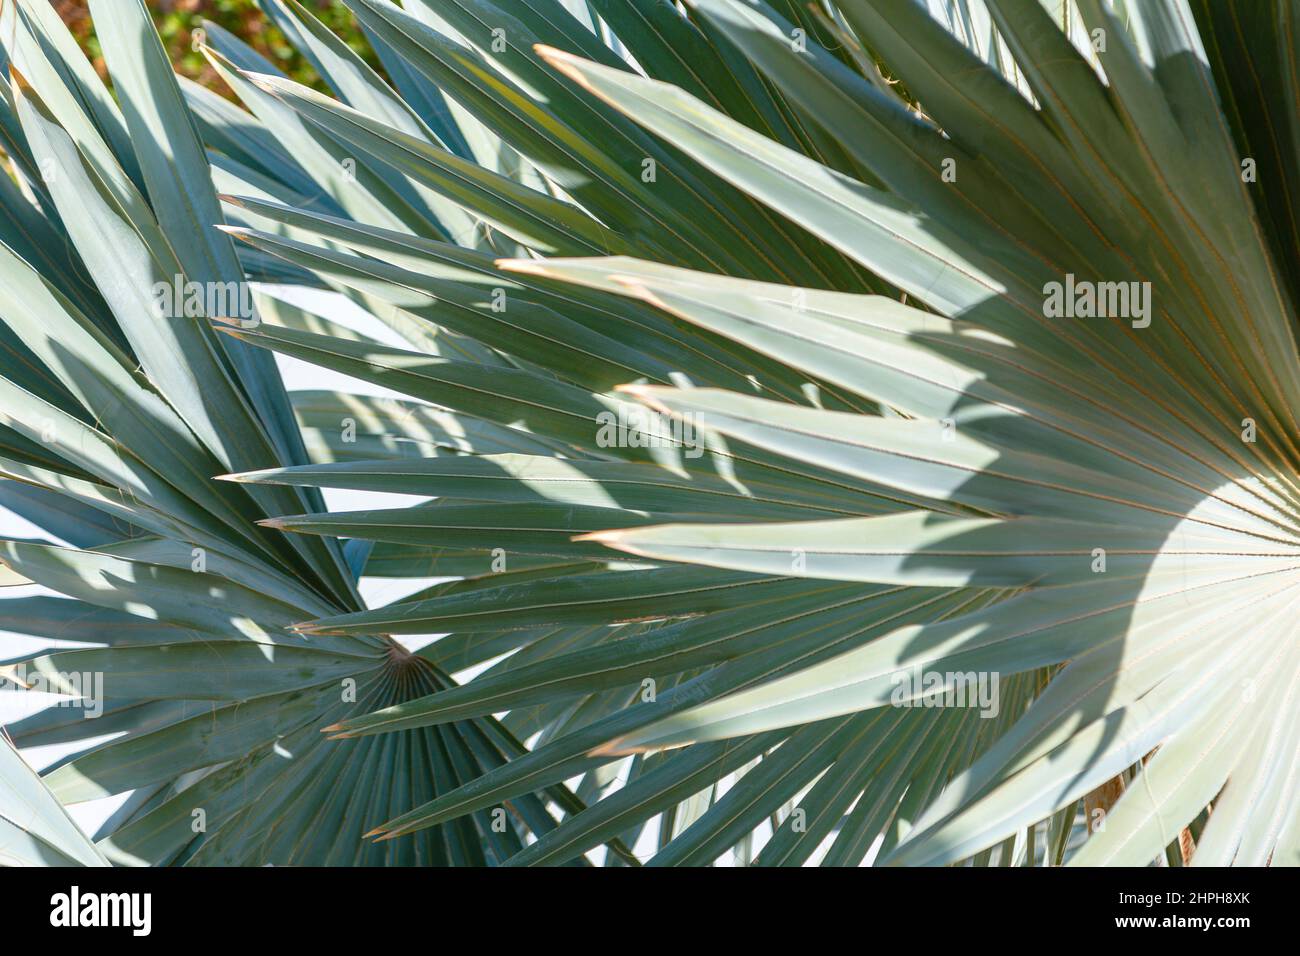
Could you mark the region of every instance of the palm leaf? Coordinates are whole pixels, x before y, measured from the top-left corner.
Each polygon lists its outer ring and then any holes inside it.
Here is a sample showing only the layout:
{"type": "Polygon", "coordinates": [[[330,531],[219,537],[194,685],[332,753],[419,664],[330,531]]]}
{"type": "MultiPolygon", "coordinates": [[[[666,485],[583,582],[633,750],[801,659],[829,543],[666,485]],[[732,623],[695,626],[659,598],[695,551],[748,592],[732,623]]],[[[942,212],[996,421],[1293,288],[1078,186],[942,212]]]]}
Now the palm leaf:
{"type": "MultiPolygon", "coordinates": [[[[115,740],[100,744],[62,715],[30,717],[12,728],[19,745],[58,740],[75,749],[44,778],[63,802],[136,790],[98,837],[114,862],[525,865],[599,862],[665,865],[946,864],[1144,865],[1195,832],[1194,864],[1297,863],[1298,650],[1291,635],[1300,551],[1294,122],[1295,3],[1243,6],[1184,0],[1046,6],[1034,0],[596,1],[346,0],[385,77],[295,0],[267,0],[268,15],[315,66],[327,93],[293,83],[236,37],[212,27],[205,54],[241,105],[173,80],[137,0],[102,29],[115,91],[103,88],[48,12],[25,0],[0,9],[9,74],[0,127],[14,182],[0,181],[0,272],[0,474],[33,490],[11,498],[69,545],[4,542],[7,582],[44,584],[66,599],[18,598],[35,634],[102,620],[112,636],[13,662],[55,682],[68,671],[103,670],[115,740]],[[284,277],[341,292],[375,318],[381,337],[263,295],[261,325],[158,320],[145,291],[175,274],[203,281],[284,277]],[[365,390],[283,392],[276,353],[350,376],[365,390]],[[417,495],[432,502],[326,513],[318,488],[417,495]],[[379,608],[361,604],[356,577],[439,580],[379,608]],[[1131,781],[1100,830],[1077,818],[1080,801],[1119,776],[1131,781]],[[1111,314],[1072,317],[1052,297],[1095,286],[1113,298],[1111,314]],[[390,635],[431,637],[413,653],[390,635]]],[[[68,832],[20,821],[22,847],[92,863],[68,832]]]]}

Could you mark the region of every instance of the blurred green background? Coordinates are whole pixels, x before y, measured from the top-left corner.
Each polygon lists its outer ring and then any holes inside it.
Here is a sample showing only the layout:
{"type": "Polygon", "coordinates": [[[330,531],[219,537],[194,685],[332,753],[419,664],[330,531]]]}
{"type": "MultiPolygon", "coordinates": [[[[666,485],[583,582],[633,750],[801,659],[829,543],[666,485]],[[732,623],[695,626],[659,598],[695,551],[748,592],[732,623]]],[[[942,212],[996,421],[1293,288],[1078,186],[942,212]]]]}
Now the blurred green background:
{"type": "MultiPolygon", "coordinates": [[[[320,89],[318,77],[307,61],[290,46],[281,32],[272,26],[260,8],[257,0],[145,0],[170,57],[179,71],[228,98],[230,92],[200,54],[193,50],[192,32],[206,19],[218,24],[241,38],[292,78],[320,89]]],[[[338,0],[299,0],[302,4],[365,57],[372,67],[381,69],[363,40],[352,16],[338,0]]],[[[107,76],[98,44],[93,32],[86,0],[51,0],[52,5],[79,40],[102,77],[107,76]]]]}

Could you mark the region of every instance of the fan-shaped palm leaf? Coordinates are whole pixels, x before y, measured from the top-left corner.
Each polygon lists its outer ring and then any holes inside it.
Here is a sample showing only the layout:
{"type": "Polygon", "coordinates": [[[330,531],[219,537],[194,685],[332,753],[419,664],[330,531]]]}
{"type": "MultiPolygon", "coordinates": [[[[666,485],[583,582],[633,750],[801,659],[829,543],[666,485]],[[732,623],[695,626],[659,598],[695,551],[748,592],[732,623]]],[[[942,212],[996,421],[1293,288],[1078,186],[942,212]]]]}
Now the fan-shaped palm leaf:
{"type": "MultiPolygon", "coordinates": [[[[229,34],[210,30],[208,55],[248,112],[173,81],[136,13],[101,26],[119,105],[70,57],[49,16],[8,4],[7,150],[28,195],[0,193],[15,210],[6,258],[5,474],[127,524],[115,540],[4,546],[9,570],[92,606],[124,637],[26,662],[43,673],[104,670],[120,737],[46,774],[63,800],[137,790],[101,836],[108,855],[160,862],[569,862],[606,843],[615,862],[643,835],[656,865],[710,863],[731,849],[759,863],[1180,863],[1188,829],[1198,864],[1297,863],[1300,508],[1293,120],[1269,105],[1294,100],[1294,5],[1079,1],[1056,20],[1038,0],[984,0],[953,21],[914,0],[691,0],[684,8],[657,0],[346,0],[389,75],[381,78],[294,0],[267,0],[266,9],[314,62],[333,97],[296,85],[229,34]],[[352,297],[405,343],[387,344],[273,302],[263,323],[157,324],[141,292],[160,277],[229,278],[241,269],[254,278],[303,277],[352,297]],[[395,390],[403,401],[317,392],[284,397],[267,349],[395,390]],[[460,576],[382,608],[360,607],[356,574],[460,576]],[[320,487],[436,496],[415,507],[324,514],[320,487]],[[1119,778],[1127,787],[1100,827],[1079,803],[1119,778]],[[974,707],[932,707],[976,686],[997,691],[974,707]],[[208,187],[196,132],[206,144],[228,227],[208,187]],[[443,634],[412,655],[391,634],[443,634]],[[68,236],[66,263],[30,237],[68,236]]],[[[37,715],[13,734],[80,739],[72,721],[37,715]]]]}

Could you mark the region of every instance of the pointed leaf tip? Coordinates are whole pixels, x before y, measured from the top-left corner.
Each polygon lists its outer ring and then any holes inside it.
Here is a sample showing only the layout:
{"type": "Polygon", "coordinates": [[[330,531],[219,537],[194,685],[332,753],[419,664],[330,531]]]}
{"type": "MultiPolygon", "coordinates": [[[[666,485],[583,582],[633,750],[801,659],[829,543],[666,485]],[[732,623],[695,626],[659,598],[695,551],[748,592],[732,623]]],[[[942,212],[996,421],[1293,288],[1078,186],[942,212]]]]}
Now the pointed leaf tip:
{"type": "Polygon", "coordinates": [[[573,58],[565,51],[541,42],[533,44],[533,49],[536,54],[547,60],[573,58]]]}
{"type": "Polygon", "coordinates": [[[23,73],[19,70],[15,64],[9,63],[9,77],[11,85],[18,92],[24,94],[29,94],[34,92],[32,86],[23,73]]]}
{"type": "Polygon", "coordinates": [[[621,749],[620,744],[620,738],[606,743],[592,749],[588,753],[588,757],[618,757],[627,755],[633,752],[621,749]]]}
{"type": "Polygon", "coordinates": [[[570,540],[574,542],[593,542],[605,544],[617,536],[618,531],[597,531],[595,532],[589,532],[573,536],[570,540]]]}
{"type": "Polygon", "coordinates": [[[494,261],[495,266],[502,271],[551,278],[557,278],[554,272],[545,267],[543,260],[501,258],[494,261]]]}
{"type": "Polygon", "coordinates": [[[575,64],[583,62],[581,58],[545,44],[539,43],[534,45],[534,50],[546,63],[576,84],[594,95],[599,95],[575,64]]]}

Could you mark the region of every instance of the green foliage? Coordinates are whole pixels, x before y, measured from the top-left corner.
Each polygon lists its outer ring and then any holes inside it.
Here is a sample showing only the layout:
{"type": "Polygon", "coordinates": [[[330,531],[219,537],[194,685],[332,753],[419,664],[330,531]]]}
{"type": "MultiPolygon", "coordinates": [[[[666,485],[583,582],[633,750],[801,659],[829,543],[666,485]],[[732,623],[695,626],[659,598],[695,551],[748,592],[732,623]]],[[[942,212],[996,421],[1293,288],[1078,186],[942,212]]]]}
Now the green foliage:
{"type": "MultiPolygon", "coordinates": [[[[258,0],[147,0],[147,6],[159,36],[177,72],[223,95],[229,94],[217,74],[196,47],[194,34],[207,20],[238,36],[297,82],[316,87],[321,81],[310,63],[267,18],[258,0]]],[[[54,0],[55,9],[86,52],[101,77],[107,79],[108,73],[91,19],[87,0],[54,0]]],[[[354,18],[340,0],[307,0],[306,6],[374,67],[378,65],[369,47],[359,35],[354,18]]]]}
{"type": "Polygon", "coordinates": [[[14,503],[69,545],[0,541],[7,583],[37,582],[65,596],[2,602],[0,613],[34,635],[82,636],[92,646],[10,662],[28,675],[104,674],[107,702],[98,726],[51,709],[8,728],[16,745],[83,743],[66,761],[0,792],[0,816],[29,860],[154,864],[708,865],[727,853],[755,865],[1288,864],[1300,863],[1300,657],[1293,626],[1300,563],[1295,124],[1270,104],[1295,102],[1295,1],[1231,11],[1216,3],[990,0],[928,6],[905,0],[690,0],[365,0],[346,0],[357,29],[319,20],[295,0],[267,0],[266,12],[321,77],[314,90],[214,23],[201,53],[240,105],[176,78],[140,0],[91,2],[115,95],[111,97],[40,0],[0,7],[7,70],[0,125],[14,178],[1,180],[0,473],[34,491],[14,503]],[[157,283],[244,280],[308,283],[348,295],[394,335],[384,342],[260,294],[258,314],[159,312],[157,283]],[[286,395],[271,356],[286,355],[401,394],[400,401],[318,389],[286,395]],[[134,791],[89,847],[69,830],[58,803],[134,791]],[[354,581],[360,575],[445,579],[384,607],[362,607],[354,581]],[[416,506],[328,513],[319,490],[422,494],[416,506]],[[351,46],[361,31],[383,73],[351,46]],[[415,653],[393,635],[434,635],[415,653]],[[10,809],[39,805],[37,824],[10,809]]]}

